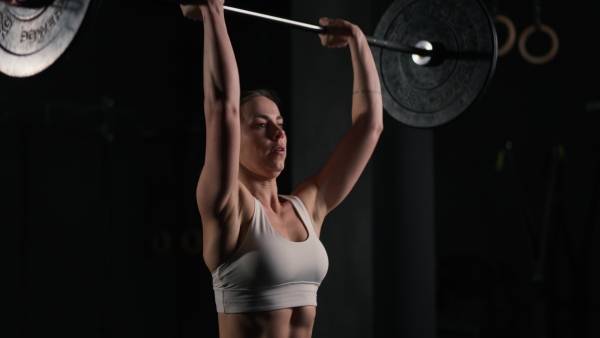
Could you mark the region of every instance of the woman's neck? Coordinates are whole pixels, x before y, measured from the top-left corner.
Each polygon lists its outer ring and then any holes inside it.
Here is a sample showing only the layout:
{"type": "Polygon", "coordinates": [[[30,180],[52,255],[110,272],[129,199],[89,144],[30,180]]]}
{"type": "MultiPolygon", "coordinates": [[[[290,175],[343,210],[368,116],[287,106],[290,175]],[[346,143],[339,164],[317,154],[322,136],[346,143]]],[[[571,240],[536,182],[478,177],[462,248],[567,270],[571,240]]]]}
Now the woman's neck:
{"type": "Polygon", "coordinates": [[[248,175],[240,170],[239,180],[254,197],[259,200],[264,207],[269,207],[275,211],[279,208],[281,204],[279,200],[277,183],[276,178],[268,179],[257,177],[254,175],[248,175]]]}

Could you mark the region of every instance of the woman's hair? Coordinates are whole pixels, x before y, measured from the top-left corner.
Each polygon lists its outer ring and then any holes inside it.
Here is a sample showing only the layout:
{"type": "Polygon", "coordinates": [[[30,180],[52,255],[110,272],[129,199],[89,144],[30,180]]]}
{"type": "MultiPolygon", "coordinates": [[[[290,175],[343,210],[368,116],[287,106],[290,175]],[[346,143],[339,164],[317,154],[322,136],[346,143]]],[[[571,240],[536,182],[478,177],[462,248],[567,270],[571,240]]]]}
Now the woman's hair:
{"type": "Polygon", "coordinates": [[[240,99],[240,107],[253,98],[262,96],[272,101],[279,107],[280,103],[279,97],[277,93],[271,90],[267,89],[259,89],[255,90],[242,91],[240,99]]]}

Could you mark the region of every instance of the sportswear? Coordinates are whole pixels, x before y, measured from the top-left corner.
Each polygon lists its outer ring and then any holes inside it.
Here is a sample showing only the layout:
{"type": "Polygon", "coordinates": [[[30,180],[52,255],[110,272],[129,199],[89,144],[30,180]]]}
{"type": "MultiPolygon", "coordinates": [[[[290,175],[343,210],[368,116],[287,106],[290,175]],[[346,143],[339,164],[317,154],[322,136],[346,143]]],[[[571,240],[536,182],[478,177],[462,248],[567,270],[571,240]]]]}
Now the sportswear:
{"type": "Polygon", "coordinates": [[[307,230],[308,236],[306,240],[299,242],[290,241],[278,234],[269,222],[260,201],[255,198],[254,213],[246,236],[239,248],[222,264],[212,274],[217,313],[244,313],[296,307],[317,305],[317,291],[328,270],[328,257],[323,245],[317,236],[305,206],[299,198],[294,196],[281,196],[291,203],[307,230]]]}

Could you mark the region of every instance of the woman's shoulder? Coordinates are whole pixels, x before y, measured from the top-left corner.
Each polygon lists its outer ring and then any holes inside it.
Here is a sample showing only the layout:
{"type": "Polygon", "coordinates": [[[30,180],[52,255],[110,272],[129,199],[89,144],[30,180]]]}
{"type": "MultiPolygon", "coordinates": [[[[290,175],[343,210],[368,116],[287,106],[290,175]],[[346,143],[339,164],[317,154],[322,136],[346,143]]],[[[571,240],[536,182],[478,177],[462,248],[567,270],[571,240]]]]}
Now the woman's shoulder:
{"type": "Polygon", "coordinates": [[[318,190],[316,185],[313,179],[309,177],[309,179],[303,181],[295,187],[292,191],[290,195],[297,198],[301,200],[304,205],[308,208],[309,206],[313,206],[316,199],[318,190]]]}
{"type": "Polygon", "coordinates": [[[300,183],[292,192],[291,195],[296,197],[301,200],[310,216],[315,224],[320,226],[322,223],[326,215],[324,212],[324,207],[323,203],[320,203],[318,193],[318,186],[313,178],[310,178],[300,183]]]}

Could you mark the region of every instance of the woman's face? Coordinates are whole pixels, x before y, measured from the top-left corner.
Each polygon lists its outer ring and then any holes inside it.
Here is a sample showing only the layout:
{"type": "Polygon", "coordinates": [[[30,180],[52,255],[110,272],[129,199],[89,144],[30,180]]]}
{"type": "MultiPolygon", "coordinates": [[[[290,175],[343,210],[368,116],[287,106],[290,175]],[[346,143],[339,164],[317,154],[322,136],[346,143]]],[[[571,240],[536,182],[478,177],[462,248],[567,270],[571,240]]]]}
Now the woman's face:
{"type": "Polygon", "coordinates": [[[283,171],[287,150],[286,146],[287,140],[283,127],[283,119],[276,104],[268,98],[262,96],[258,96],[249,100],[240,107],[241,133],[240,158],[240,165],[242,170],[246,170],[256,176],[267,179],[276,178],[283,171]]]}

